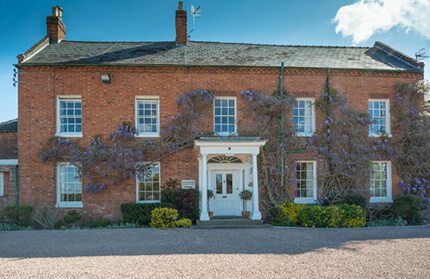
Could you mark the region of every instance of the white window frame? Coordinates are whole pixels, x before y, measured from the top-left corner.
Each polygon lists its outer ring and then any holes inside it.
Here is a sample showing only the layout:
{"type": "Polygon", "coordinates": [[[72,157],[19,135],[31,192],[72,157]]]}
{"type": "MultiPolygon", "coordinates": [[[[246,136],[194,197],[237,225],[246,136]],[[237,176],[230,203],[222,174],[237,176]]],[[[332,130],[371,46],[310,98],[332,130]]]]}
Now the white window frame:
{"type": "Polygon", "coordinates": [[[138,174],[136,174],[136,179],[135,177],[136,185],[136,203],[160,203],[161,201],[161,164],[158,160],[157,162],[146,162],[140,163],[144,165],[149,164],[151,165],[158,164],[159,172],[159,200],[141,200],[139,199],[140,195],[139,190],[139,181],[138,174]]]}
{"type": "MultiPolygon", "coordinates": [[[[60,168],[61,166],[74,165],[70,163],[62,162],[64,163],[57,163],[56,170],[56,193],[57,198],[56,207],[59,208],[82,208],[83,206],[83,187],[81,193],[82,201],[75,201],[71,202],[67,201],[61,201],[61,196],[60,177],[60,168]]],[[[81,180],[81,187],[82,185],[82,178],[81,180]]]]}
{"type": "Polygon", "coordinates": [[[4,196],[4,173],[2,172],[0,172],[0,196],[4,196]]]}
{"type": "MultiPolygon", "coordinates": [[[[311,197],[295,197],[294,199],[294,203],[301,204],[316,204],[317,202],[317,161],[311,160],[302,160],[300,161],[296,161],[295,163],[296,165],[300,163],[312,163],[313,165],[313,196],[311,197]]],[[[296,172],[297,174],[296,168],[295,166],[295,174],[296,172]]],[[[296,188],[293,190],[296,191],[296,188]]]]}
{"type": "Polygon", "coordinates": [[[61,96],[57,96],[56,109],[56,136],[59,137],[83,137],[83,106],[82,97],[79,95],[63,95],[61,96]],[[81,102],[81,132],[75,132],[71,133],[67,132],[61,132],[60,110],[60,101],[62,100],[80,100],[81,102]]]}
{"type": "MultiPolygon", "coordinates": [[[[391,137],[391,127],[390,104],[390,100],[388,99],[369,99],[368,102],[368,107],[370,102],[385,102],[386,104],[386,116],[385,121],[386,131],[385,135],[391,137]]],[[[371,128],[372,123],[370,124],[369,125],[369,137],[379,137],[383,134],[378,134],[372,133],[371,128]]],[[[371,119],[371,116],[368,109],[369,119],[371,119]]]]}
{"type": "Polygon", "coordinates": [[[160,108],[161,104],[160,99],[158,96],[136,96],[135,101],[135,118],[136,136],[139,137],[160,137],[160,108]],[[138,124],[139,119],[138,112],[138,102],[141,101],[157,101],[157,123],[158,131],[156,132],[139,132],[138,128],[139,126],[139,122],[138,124]]]}
{"type": "MultiPolygon", "coordinates": [[[[302,101],[311,101],[311,132],[309,133],[296,132],[296,134],[295,135],[299,137],[312,137],[314,134],[316,130],[315,110],[315,98],[296,98],[295,102],[302,101]]],[[[293,125],[295,125],[294,121],[293,121],[293,125]]],[[[294,119],[294,113],[293,115],[293,119],[294,119]]]]}
{"type": "Polygon", "coordinates": [[[216,115],[215,110],[215,102],[214,100],[213,109],[213,130],[215,135],[224,136],[238,135],[237,134],[237,126],[238,122],[237,115],[237,99],[236,97],[228,96],[218,96],[220,97],[215,97],[215,100],[234,100],[235,104],[234,117],[235,121],[234,126],[234,132],[216,132],[216,126],[215,119],[216,115]]]}
{"type": "MultiPolygon", "coordinates": [[[[392,198],[392,166],[391,161],[372,161],[371,164],[372,164],[370,172],[371,171],[373,171],[373,164],[376,163],[386,163],[387,165],[387,196],[385,197],[370,197],[370,203],[390,203],[393,201],[392,198]]],[[[369,180],[369,189],[370,191],[371,184],[369,180]]]]}

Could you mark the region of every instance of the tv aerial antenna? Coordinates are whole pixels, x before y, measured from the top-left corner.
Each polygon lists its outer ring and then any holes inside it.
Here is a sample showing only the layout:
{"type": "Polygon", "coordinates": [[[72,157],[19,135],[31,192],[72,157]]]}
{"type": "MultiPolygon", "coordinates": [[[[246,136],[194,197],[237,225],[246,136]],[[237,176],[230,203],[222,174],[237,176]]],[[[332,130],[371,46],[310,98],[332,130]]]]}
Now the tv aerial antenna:
{"type": "Polygon", "coordinates": [[[190,30],[189,34],[195,30],[196,28],[196,18],[200,18],[201,16],[201,10],[200,5],[196,7],[195,8],[192,4],[191,6],[191,12],[193,25],[191,31],[190,30]]]}
{"type": "Polygon", "coordinates": [[[429,58],[430,57],[426,54],[426,50],[427,49],[423,48],[419,50],[415,53],[416,60],[418,61],[422,61],[429,58]]]}

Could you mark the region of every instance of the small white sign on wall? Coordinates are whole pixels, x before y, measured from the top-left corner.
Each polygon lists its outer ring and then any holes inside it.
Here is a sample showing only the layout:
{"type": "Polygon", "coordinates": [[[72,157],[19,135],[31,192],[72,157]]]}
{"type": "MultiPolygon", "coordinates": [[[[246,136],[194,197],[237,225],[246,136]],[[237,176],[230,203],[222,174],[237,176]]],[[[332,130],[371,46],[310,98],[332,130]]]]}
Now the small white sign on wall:
{"type": "Polygon", "coordinates": [[[182,189],[195,189],[195,180],[182,180],[181,183],[182,181],[181,185],[182,183],[182,189]]]}

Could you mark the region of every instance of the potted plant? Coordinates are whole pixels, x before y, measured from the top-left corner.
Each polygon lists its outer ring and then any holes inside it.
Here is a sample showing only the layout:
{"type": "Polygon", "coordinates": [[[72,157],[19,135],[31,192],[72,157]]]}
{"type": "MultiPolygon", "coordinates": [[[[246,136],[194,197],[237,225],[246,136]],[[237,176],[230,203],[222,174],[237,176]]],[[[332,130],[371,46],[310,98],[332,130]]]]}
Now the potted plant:
{"type": "Polygon", "coordinates": [[[213,211],[210,210],[210,199],[211,199],[215,198],[214,193],[212,190],[208,189],[207,192],[207,201],[208,213],[210,220],[213,216],[213,211]]]}
{"type": "Polygon", "coordinates": [[[243,190],[239,195],[241,200],[243,201],[243,206],[242,217],[248,220],[250,213],[247,209],[247,201],[252,199],[252,192],[248,190],[243,190]]]}

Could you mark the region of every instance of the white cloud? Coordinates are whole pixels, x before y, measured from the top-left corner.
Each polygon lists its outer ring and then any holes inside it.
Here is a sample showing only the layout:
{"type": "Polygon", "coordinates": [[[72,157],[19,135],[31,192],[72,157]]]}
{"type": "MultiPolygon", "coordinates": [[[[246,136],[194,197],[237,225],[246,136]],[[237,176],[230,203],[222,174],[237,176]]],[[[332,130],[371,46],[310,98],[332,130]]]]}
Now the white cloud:
{"type": "Polygon", "coordinates": [[[352,4],[341,7],[338,11],[333,21],[336,25],[336,33],[340,33],[344,36],[351,36],[354,44],[357,44],[367,40],[375,33],[387,31],[394,27],[399,27],[403,28],[407,31],[415,31],[430,39],[430,0],[360,0],[352,4]]]}

